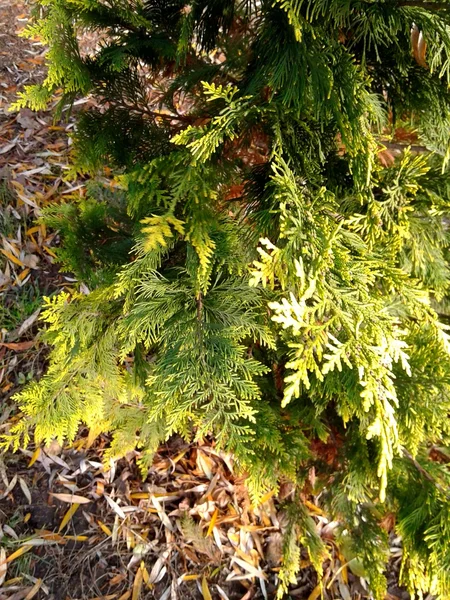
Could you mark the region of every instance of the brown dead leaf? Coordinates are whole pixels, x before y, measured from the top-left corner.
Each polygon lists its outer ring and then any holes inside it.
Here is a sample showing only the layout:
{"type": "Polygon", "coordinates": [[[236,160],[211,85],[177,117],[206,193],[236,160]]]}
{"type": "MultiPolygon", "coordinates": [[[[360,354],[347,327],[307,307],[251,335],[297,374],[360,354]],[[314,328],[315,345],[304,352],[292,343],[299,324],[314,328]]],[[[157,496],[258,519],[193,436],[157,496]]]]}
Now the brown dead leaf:
{"type": "Polygon", "coordinates": [[[91,502],[91,500],[87,498],[77,495],[73,494],[59,493],[51,493],[52,496],[57,499],[63,502],[65,502],[73,504],[87,504],[91,502]]]}
{"type": "Polygon", "coordinates": [[[276,566],[280,564],[282,557],[282,547],[283,541],[281,532],[274,532],[269,536],[268,541],[266,552],[266,558],[268,563],[273,566],[276,566]]]}
{"type": "Polygon", "coordinates": [[[27,129],[36,130],[41,128],[42,126],[36,119],[35,114],[29,109],[25,108],[20,110],[19,114],[17,116],[16,121],[20,124],[23,129],[27,129]]]}
{"type": "Polygon", "coordinates": [[[395,161],[395,156],[390,152],[386,149],[381,151],[377,153],[377,155],[380,162],[385,168],[389,167],[393,165],[395,161]]]}
{"type": "Polygon", "coordinates": [[[414,58],[418,64],[424,68],[429,69],[426,61],[426,56],[427,44],[422,31],[420,31],[416,24],[413,24],[411,31],[411,45],[414,58]]]}
{"type": "Polygon", "coordinates": [[[32,586],[30,586],[19,590],[10,596],[9,595],[8,600],[24,600],[28,593],[33,589],[32,586]]]}
{"type": "Polygon", "coordinates": [[[34,346],[35,345],[35,341],[33,340],[31,341],[20,342],[4,343],[0,343],[0,346],[3,346],[11,350],[18,351],[23,351],[28,350],[34,346]]]}
{"type": "Polygon", "coordinates": [[[0,588],[4,581],[5,581],[7,570],[6,556],[6,552],[5,548],[0,548],[0,588]]]}
{"type": "Polygon", "coordinates": [[[112,586],[116,585],[127,579],[127,575],[122,573],[120,573],[116,575],[109,581],[109,585],[112,586]]]}
{"type": "Polygon", "coordinates": [[[23,264],[31,269],[36,269],[40,261],[39,257],[34,254],[30,254],[25,256],[22,260],[23,264]]]}
{"type": "Polygon", "coordinates": [[[212,458],[199,450],[197,453],[197,466],[201,472],[205,474],[207,478],[211,480],[216,469],[216,464],[212,458]]]}

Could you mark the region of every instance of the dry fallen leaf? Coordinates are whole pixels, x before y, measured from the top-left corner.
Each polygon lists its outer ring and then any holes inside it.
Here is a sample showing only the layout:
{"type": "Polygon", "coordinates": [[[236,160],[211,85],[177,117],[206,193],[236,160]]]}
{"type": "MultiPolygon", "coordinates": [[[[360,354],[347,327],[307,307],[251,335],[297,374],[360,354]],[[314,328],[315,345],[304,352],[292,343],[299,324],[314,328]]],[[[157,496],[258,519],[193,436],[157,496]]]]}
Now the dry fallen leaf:
{"type": "Polygon", "coordinates": [[[107,502],[113,510],[120,518],[124,519],[127,517],[126,516],[121,507],[113,500],[109,496],[105,495],[104,496],[107,502]]]}
{"type": "Polygon", "coordinates": [[[216,471],[217,466],[214,460],[209,456],[205,454],[199,450],[197,453],[197,465],[200,470],[205,474],[207,478],[211,480],[213,476],[215,469],[216,471]]]}
{"type": "Polygon", "coordinates": [[[58,533],[62,531],[72,518],[75,513],[78,509],[80,505],[79,503],[74,503],[69,509],[64,516],[59,527],[58,532],[58,533]]]}
{"type": "Polygon", "coordinates": [[[417,63],[424,68],[428,68],[426,61],[426,56],[427,44],[422,31],[420,31],[416,24],[413,24],[411,31],[411,45],[414,57],[417,63]]]}
{"type": "Polygon", "coordinates": [[[27,552],[32,548],[32,545],[28,544],[23,546],[13,553],[7,557],[6,562],[9,563],[21,556],[27,552]]]}
{"type": "Polygon", "coordinates": [[[51,493],[52,496],[57,499],[61,501],[73,504],[87,504],[91,502],[91,500],[87,498],[77,495],[73,494],[59,493],[51,493]]]}
{"type": "Polygon", "coordinates": [[[0,495],[0,499],[2,499],[6,497],[14,488],[17,482],[18,478],[18,477],[16,474],[11,481],[2,495],[0,495]]]}
{"type": "Polygon", "coordinates": [[[202,593],[204,600],[212,600],[212,598],[205,576],[203,576],[202,581],[201,587],[202,593]]]}
{"type": "Polygon", "coordinates": [[[41,448],[39,446],[34,452],[32,456],[28,465],[28,469],[29,468],[37,461],[39,457],[41,452],[41,448]]]}
{"type": "Polygon", "coordinates": [[[143,581],[143,573],[141,568],[139,568],[136,573],[136,574],[133,585],[132,596],[132,600],[139,600],[141,590],[143,581]]]}
{"type": "Polygon", "coordinates": [[[39,257],[34,254],[30,254],[25,256],[22,260],[23,264],[31,269],[36,269],[40,261],[39,257]]]}
{"type": "Polygon", "coordinates": [[[322,585],[320,582],[313,590],[310,595],[309,594],[308,600],[315,600],[321,595],[322,589],[322,585]]]}
{"type": "Polygon", "coordinates": [[[28,486],[26,482],[23,478],[19,477],[19,483],[23,493],[25,496],[29,504],[31,504],[32,500],[31,493],[28,486]]]}
{"type": "Polygon", "coordinates": [[[42,579],[38,579],[34,585],[31,589],[26,595],[24,600],[32,600],[34,597],[38,592],[42,585],[42,579]]]}
{"type": "Polygon", "coordinates": [[[0,346],[3,346],[11,350],[18,351],[23,351],[28,350],[31,348],[35,345],[35,341],[33,340],[34,341],[30,341],[11,343],[0,343],[0,346]]]}
{"type": "Polygon", "coordinates": [[[102,531],[108,536],[112,536],[112,532],[102,521],[98,520],[97,522],[102,531]]]}
{"type": "Polygon", "coordinates": [[[0,586],[2,585],[5,580],[7,571],[6,552],[5,548],[0,548],[0,586]]]}

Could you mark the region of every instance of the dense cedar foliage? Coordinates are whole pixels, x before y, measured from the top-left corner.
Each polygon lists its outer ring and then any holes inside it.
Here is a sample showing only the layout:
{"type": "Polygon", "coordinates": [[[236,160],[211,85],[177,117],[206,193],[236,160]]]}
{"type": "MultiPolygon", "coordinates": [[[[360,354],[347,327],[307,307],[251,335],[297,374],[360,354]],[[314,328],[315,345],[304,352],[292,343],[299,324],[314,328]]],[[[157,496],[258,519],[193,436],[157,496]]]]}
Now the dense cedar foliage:
{"type": "Polygon", "coordinates": [[[113,435],[106,460],[138,447],[144,474],[159,443],[175,433],[189,439],[213,436],[218,446],[234,453],[254,501],[287,479],[296,485],[285,506],[287,518],[279,592],[281,598],[299,567],[299,546],[305,545],[319,574],[327,552],[302,501],[313,492],[330,518],[339,521],[338,540],[347,559],[357,561],[377,599],[384,595],[389,530],[401,535],[403,544],[401,580],[413,594],[450,595],[450,479],[445,450],[450,441],[450,340],[448,330],[450,173],[450,2],[382,0],[45,0],[28,32],[49,44],[47,80],[23,92],[16,106],[43,107],[58,88],[64,92],[58,111],[88,93],[97,101],[78,116],[73,155],[73,172],[93,176],[85,199],[49,207],[43,218],[61,231],[60,259],[85,285],[79,293],[64,293],[47,300],[45,339],[53,346],[47,375],[17,396],[23,417],[2,440],[3,447],[26,445],[29,441],[72,440],[83,423],[93,436],[106,431],[113,435]],[[76,40],[87,29],[98,34],[97,51],[83,56],[76,40]],[[115,179],[104,184],[105,166],[115,179]]]}

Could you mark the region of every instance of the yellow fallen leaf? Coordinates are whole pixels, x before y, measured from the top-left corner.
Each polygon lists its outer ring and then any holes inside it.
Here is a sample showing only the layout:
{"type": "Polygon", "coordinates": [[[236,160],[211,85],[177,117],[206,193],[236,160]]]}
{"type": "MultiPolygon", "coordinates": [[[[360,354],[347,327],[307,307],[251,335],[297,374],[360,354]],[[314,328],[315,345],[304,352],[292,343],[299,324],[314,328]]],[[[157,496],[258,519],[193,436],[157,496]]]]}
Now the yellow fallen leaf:
{"type": "Polygon", "coordinates": [[[176,463],[180,461],[185,455],[188,449],[187,447],[186,449],[182,450],[177,456],[172,459],[172,462],[176,463]]]}
{"type": "Polygon", "coordinates": [[[134,534],[131,529],[127,528],[126,527],[125,532],[126,542],[128,550],[134,548],[136,544],[136,540],[134,534]]]}
{"type": "Polygon", "coordinates": [[[57,258],[57,256],[49,247],[45,246],[42,248],[51,256],[55,258],[57,258]]]}
{"type": "Polygon", "coordinates": [[[35,233],[41,230],[41,226],[39,225],[35,226],[34,226],[27,230],[26,235],[31,236],[35,233]]]}
{"type": "Polygon", "coordinates": [[[196,580],[200,578],[200,575],[198,574],[187,574],[182,576],[183,580],[183,581],[187,581],[196,580]]]}
{"type": "Polygon", "coordinates": [[[143,561],[141,561],[141,565],[140,567],[142,571],[143,579],[144,583],[148,585],[149,584],[150,576],[146,567],[143,561]]]}
{"type": "Polygon", "coordinates": [[[206,537],[211,536],[219,513],[219,509],[217,508],[216,508],[212,516],[207,532],[206,537]]]}
{"type": "Polygon", "coordinates": [[[24,600],[31,600],[38,592],[42,585],[42,579],[38,579],[35,583],[34,585],[25,597],[24,600]]]}
{"type": "Polygon", "coordinates": [[[18,277],[20,281],[23,281],[27,276],[30,272],[30,268],[27,267],[20,273],[18,277]]]}
{"type": "Polygon", "coordinates": [[[1,252],[11,261],[19,266],[23,267],[25,266],[24,263],[17,258],[11,253],[6,250],[2,249],[0,249],[1,252]]]}
{"type": "Polygon", "coordinates": [[[104,533],[108,536],[112,536],[112,532],[102,521],[98,520],[97,523],[104,533]]]}
{"type": "Polygon", "coordinates": [[[21,576],[13,578],[12,578],[4,582],[5,587],[16,585],[22,582],[23,581],[23,577],[21,576]]]}
{"type": "Polygon", "coordinates": [[[202,581],[201,587],[202,593],[204,600],[212,600],[212,598],[205,576],[203,576],[202,581]]]}
{"type": "Polygon", "coordinates": [[[28,465],[28,469],[29,468],[36,462],[39,457],[41,452],[41,448],[39,447],[38,447],[33,454],[28,465]]]}
{"type": "Polygon", "coordinates": [[[28,523],[28,521],[29,521],[31,517],[31,513],[27,513],[24,517],[23,521],[25,522],[23,523],[28,523]]]}
{"type": "Polygon", "coordinates": [[[120,583],[128,577],[125,574],[121,573],[120,573],[116,575],[109,581],[109,586],[113,586],[118,584],[120,583]]]}
{"type": "Polygon", "coordinates": [[[143,573],[140,567],[137,571],[133,584],[132,596],[132,600],[139,600],[139,598],[142,586],[143,580],[143,573]]]}
{"type": "Polygon", "coordinates": [[[309,594],[308,600],[316,600],[321,594],[322,589],[322,585],[320,584],[318,584],[313,590],[310,595],[309,594]]]}
{"type": "Polygon", "coordinates": [[[130,496],[133,499],[150,499],[151,494],[149,493],[151,492],[133,492],[135,493],[131,493],[130,496]]]}
{"type": "Polygon", "coordinates": [[[6,562],[7,563],[9,563],[18,558],[27,552],[32,548],[32,545],[24,545],[16,551],[11,554],[11,555],[7,557],[6,562]]]}
{"type": "Polygon", "coordinates": [[[58,532],[59,534],[69,522],[72,518],[75,513],[78,509],[80,505],[79,503],[74,503],[69,509],[64,516],[59,527],[58,532]]]}
{"type": "Polygon", "coordinates": [[[340,553],[338,554],[339,560],[340,560],[342,565],[341,570],[340,568],[341,574],[340,572],[343,581],[347,586],[348,582],[348,572],[347,563],[344,556],[340,553]]]}
{"type": "Polygon", "coordinates": [[[55,533],[48,530],[35,530],[35,533],[40,536],[43,540],[53,541],[64,544],[65,543],[64,539],[65,538],[58,533],[55,533]]]}
{"type": "Polygon", "coordinates": [[[88,540],[89,539],[88,536],[82,535],[68,535],[64,536],[65,541],[66,540],[77,541],[83,542],[88,540]]]}
{"type": "Polygon", "coordinates": [[[275,490],[271,490],[262,496],[260,503],[260,505],[264,504],[266,502],[275,494],[275,490]]]}
{"type": "Polygon", "coordinates": [[[323,516],[324,514],[324,512],[318,507],[309,501],[307,500],[304,501],[305,506],[315,513],[316,514],[323,516]]]}

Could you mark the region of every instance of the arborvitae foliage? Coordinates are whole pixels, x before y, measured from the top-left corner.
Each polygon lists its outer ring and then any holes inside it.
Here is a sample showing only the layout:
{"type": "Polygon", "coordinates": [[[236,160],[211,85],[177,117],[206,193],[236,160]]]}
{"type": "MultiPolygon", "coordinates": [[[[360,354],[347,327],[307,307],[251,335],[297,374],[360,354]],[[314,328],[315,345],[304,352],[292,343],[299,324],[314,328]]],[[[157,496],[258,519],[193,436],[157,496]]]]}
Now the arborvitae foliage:
{"type": "Polygon", "coordinates": [[[446,167],[450,156],[450,2],[439,0],[44,0],[38,22],[27,29],[50,45],[48,78],[41,86],[28,88],[17,105],[41,108],[58,88],[64,92],[61,108],[81,95],[93,94],[98,104],[79,115],[74,145],[74,170],[94,176],[106,166],[117,175],[111,188],[92,187],[87,199],[50,208],[44,218],[62,230],[61,260],[88,286],[92,293],[61,294],[47,302],[45,339],[53,346],[47,375],[17,396],[24,416],[3,440],[4,447],[26,445],[33,434],[37,441],[73,439],[80,424],[88,425],[92,436],[108,430],[113,436],[107,459],[139,447],[144,474],[159,443],[175,433],[188,438],[213,435],[218,445],[235,454],[255,502],[284,477],[296,484],[295,498],[288,507],[283,566],[279,576],[281,597],[299,567],[299,543],[306,546],[319,573],[326,551],[300,498],[310,491],[318,493],[330,517],[340,522],[341,547],[363,567],[376,597],[383,598],[388,544],[386,522],[390,520],[404,541],[401,580],[415,594],[450,595],[450,510],[448,466],[431,461],[430,448],[449,445],[450,349],[446,312],[450,284],[449,243],[450,178],[446,167]],[[76,41],[85,30],[99,32],[97,51],[83,56],[76,41]]]}

